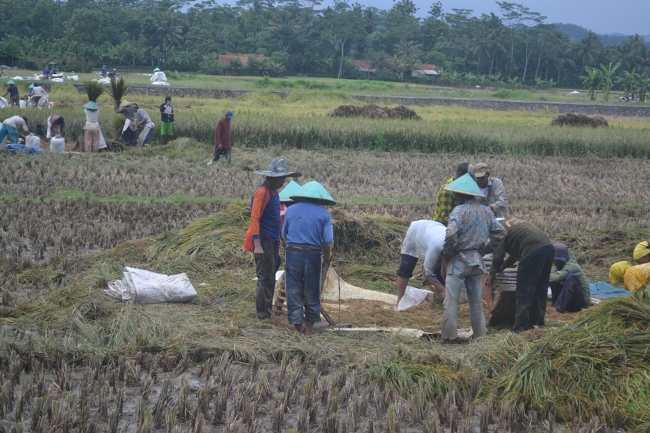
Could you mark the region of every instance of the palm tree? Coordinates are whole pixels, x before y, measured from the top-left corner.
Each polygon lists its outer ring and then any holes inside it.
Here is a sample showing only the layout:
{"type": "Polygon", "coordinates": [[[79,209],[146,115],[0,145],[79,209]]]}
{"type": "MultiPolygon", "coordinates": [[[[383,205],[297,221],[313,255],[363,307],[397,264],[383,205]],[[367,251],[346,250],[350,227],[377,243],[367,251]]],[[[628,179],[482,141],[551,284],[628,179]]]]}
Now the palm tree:
{"type": "Polygon", "coordinates": [[[586,66],[594,62],[595,58],[596,51],[598,47],[598,39],[596,35],[592,32],[588,32],[586,36],[582,40],[578,42],[576,50],[576,54],[582,63],[581,70],[585,70],[585,66],[586,66]]]}
{"type": "Polygon", "coordinates": [[[631,98],[634,102],[635,95],[635,91],[637,87],[637,81],[640,77],[634,68],[631,72],[624,71],[622,76],[617,77],[617,81],[621,86],[622,89],[626,95],[631,94],[631,98]]]}
{"type": "Polygon", "coordinates": [[[604,93],[604,100],[608,102],[610,92],[612,87],[613,87],[615,74],[617,70],[621,65],[621,63],[616,63],[613,67],[611,62],[607,67],[602,64],[600,66],[601,79],[601,83],[602,89],[604,93]]]}
{"type": "Polygon", "coordinates": [[[477,75],[471,72],[466,72],[464,75],[465,80],[467,80],[467,88],[469,89],[471,86],[471,82],[477,78],[477,75]]]}
{"type": "Polygon", "coordinates": [[[554,45],[555,49],[551,52],[550,59],[557,71],[557,83],[560,83],[561,73],[565,66],[575,67],[574,56],[571,44],[566,35],[559,32],[554,33],[555,40],[554,45]]]}
{"type": "Polygon", "coordinates": [[[602,79],[601,70],[597,68],[592,68],[586,65],[585,70],[587,75],[579,77],[583,79],[583,85],[589,90],[589,94],[592,101],[595,100],[596,92],[600,85],[602,79]]]}
{"type": "Polygon", "coordinates": [[[415,66],[420,63],[420,57],[422,50],[422,45],[417,43],[414,41],[409,41],[403,38],[400,42],[394,45],[394,49],[396,58],[396,64],[399,65],[398,68],[402,72],[415,69],[415,66]]]}
{"type": "Polygon", "coordinates": [[[498,84],[502,83],[502,75],[500,72],[496,72],[498,73],[491,74],[487,77],[493,82],[495,89],[498,89],[498,84]]]}
{"type": "Polygon", "coordinates": [[[622,43],[616,47],[612,53],[611,59],[615,62],[620,64],[624,70],[630,70],[635,67],[642,59],[642,58],[637,51],[633,45],[630,41],[622,43]]]}
{"type": "Polygon", "coordinates": [[[182,44],[183,40],[183,27],[178,24],[178,17],[175,12],[170,9],[159,14],[157,22],[157,28],[164,52],[166,53],[169,47],[182,44]]]}

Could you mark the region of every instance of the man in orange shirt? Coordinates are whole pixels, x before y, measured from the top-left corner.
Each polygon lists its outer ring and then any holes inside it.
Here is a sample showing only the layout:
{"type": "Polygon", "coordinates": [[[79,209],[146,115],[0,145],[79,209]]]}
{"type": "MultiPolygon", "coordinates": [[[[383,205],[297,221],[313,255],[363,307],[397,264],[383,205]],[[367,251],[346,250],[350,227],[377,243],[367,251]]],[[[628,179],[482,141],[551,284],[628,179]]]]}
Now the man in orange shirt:
{"type": "Polygon", "coordinates": [[[250,224],[256,267],[257,280],[256,295],[256,308],[258,320],[266,320],[270,318],[275,284],[275,274],[279,257],[280,234],[282,228],[280,214],[280,201],[278,191],[283,185],[287,177],[300,177],[301,173],[288,171],[287,164],[283,158],[274,158],[267,170],[256,170],[254,174],[265,176],[266,180],[255,192],[252,197],[250,207],[251,211],[250,224]]]}

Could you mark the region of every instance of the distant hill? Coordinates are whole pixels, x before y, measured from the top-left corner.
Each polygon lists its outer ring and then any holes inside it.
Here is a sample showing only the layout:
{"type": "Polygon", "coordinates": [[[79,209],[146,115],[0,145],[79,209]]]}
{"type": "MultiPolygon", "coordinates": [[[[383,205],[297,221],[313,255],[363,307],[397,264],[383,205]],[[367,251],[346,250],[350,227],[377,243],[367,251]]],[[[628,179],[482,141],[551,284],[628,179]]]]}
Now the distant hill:
{"type": "MultiPolygon", "coordinates": [[[[557,30],[566,34],[567,34],[572,41],[576,42],[582,39],[590,30],[575,24],[559,23],[553,23],[557,30]]],[[[603,35],[597,34],[600,41],[605,45],[618,45],[631,36],[632,35],[625,35],[618,33],[611,34],[603,35]]],[[[642,35],[646,41],[646,45],[650,46],[650,35],[642,35]]]]}

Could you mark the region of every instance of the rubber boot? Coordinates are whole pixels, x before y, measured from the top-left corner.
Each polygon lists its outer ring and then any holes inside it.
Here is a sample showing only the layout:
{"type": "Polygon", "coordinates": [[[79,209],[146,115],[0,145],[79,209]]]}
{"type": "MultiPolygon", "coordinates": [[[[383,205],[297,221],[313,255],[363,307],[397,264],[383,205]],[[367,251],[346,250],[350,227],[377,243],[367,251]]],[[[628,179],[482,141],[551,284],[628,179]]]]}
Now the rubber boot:
{"type": "Polygon", "coordinates": [[[161,135],[161,137],[160,141],[161,145],[166,145],[167,143],[167,135],[161,135]]]}

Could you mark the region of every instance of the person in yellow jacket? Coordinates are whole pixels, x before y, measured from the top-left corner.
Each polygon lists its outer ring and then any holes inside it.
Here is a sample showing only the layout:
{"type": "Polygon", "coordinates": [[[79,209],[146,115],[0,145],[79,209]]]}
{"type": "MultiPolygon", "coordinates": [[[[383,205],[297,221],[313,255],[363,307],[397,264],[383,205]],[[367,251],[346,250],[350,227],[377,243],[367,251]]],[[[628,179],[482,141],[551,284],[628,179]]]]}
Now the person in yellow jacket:
{"type": "Polygon", "coordinates": [[[624,283],[625,289],[633,293],[645,290],[650,283],[650,263],[644,263],[640,265],[632,266],[628,261],[620,261],[611,266],[609,274],[610,280],[612,284],[620,283],[624,283]]]}
{"type": "Polygon", "coordinates": [[[650,243],[647,241],[642,241],[634,248],[633,255],[633,259],[639,264],[650,263],[650,243]]]}

